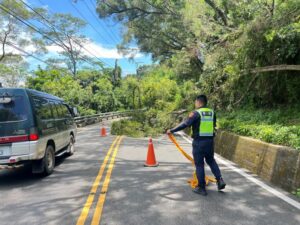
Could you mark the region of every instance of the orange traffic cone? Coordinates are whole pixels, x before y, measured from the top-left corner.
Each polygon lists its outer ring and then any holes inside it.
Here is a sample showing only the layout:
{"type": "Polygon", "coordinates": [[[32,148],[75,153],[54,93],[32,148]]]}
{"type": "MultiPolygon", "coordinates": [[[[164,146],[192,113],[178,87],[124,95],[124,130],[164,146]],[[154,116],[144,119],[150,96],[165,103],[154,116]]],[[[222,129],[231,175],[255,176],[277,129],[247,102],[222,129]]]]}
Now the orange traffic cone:
{"type": "Polygon", "coordinates": [[[107,136],[105,127],[102,127],[101,130],[101,135],[102,137],[107,136]]]}
{"type": "Polygon", "coordinates": [[[146,167],[157,167],[159,165],[156,161],[156,159],[154,150],[153,141],[152,143],[152,138],[150,138],[149,141],[148,148],[147,159],[144,165],[146,167]]]}

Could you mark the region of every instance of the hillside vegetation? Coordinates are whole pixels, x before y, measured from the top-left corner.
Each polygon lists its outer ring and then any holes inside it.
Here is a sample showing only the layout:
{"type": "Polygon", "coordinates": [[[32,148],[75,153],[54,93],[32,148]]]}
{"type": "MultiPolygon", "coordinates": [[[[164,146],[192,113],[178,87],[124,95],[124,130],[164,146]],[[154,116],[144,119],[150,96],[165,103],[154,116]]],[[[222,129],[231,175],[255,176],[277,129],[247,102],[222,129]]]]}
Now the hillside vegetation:
{"type": "MultiPolygon", "coordinates": [[[[122,76],[122,71],[116,62],[115,68],[109,68],[103,63],[96,62],[95,58],[88,58],[81,53],[87,39],[80,31],[87,25],[78,18],[63,14],[51,14],[45,9],[38,9],[55,27],[55,33],[51,28],[44,27],[42,35],[28,28],[2,10],[0,23],[3,28],[7,28],[0,38],[2,44],[7,47],[13,38],[21,47],[30,44],[17,35],[23,32],[31,32],[38,55],[46,54],[45,46],[51,44],[51,39],[46,40],[45,35],[58,41],[76,39],[79,47],[71,50],[67,45],[59,56],[47,59],[47,66],[31,72],[21,56],[8,54],[5,50],[0,57],[0,77],[5,80],[7,86],[15,86],[23,78],[27,87],[48,92],[63,98],[70,104],[78,107],[81,115],[128,109],[146,109],[143,113],[134,114],[130,121],[114,122],[112,131],[117,134],[121,133],[133,136],[141,136],[158,135],[178,122],[172,112],[182,109],[193,110],[193,99],[199,94],[205,94],[209,97],[210,105],[218,112],[219,127],[240,134],[254,137],[269,142],[286,145],[299,149],[300,73],[300,7],[299,0],[246,0],[242,1],[230,0],[123,0],[98,0],[97,5],[97,12],[100,18],[109,18],[122,25],[123,38],[118,47],[120,52],[129,53],[135,44],[139,51],[152,56],[154,64],[139,67],[136,74],[122,76]],[[17,74],[26,74],[25,79],[17,74]]],[[[34,21],[38,17],[18,1],[12,0],[1,0],[3,4],[17,12],[25,20],[34,21]]]]}

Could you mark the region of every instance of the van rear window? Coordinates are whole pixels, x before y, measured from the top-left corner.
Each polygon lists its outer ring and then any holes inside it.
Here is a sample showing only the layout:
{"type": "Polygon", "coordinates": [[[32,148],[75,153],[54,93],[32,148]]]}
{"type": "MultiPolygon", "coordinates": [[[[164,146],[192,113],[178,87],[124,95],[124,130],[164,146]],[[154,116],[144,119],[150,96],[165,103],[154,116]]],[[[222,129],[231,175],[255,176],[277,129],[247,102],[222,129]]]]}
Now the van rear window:
{"type": "MultiPolygon", "coordinates": [[[[7,122],[11,122],[24,121],[28,119],[28,112],[25,100],[23,96],[14,96],[9,98],[11,98],[10,102],[6,100],[0,101],[0,123],[7,122]]],[[[1,95],[0,97],[1,99],[1,95]]]]}

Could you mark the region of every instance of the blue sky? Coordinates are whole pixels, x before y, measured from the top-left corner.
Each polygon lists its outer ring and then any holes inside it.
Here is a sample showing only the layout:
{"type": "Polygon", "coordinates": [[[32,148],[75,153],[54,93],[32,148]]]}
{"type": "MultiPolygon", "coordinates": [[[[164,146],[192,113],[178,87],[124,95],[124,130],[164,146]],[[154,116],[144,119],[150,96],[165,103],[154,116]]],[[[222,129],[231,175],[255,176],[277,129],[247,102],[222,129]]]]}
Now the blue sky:
{"type": "MultiPolygon", "coordinates": [[[[130,73],[135,73],[137,66],[148,64],[152,64],[151,56],[140,53],[136,57],[133,62],[129,60],[125,57],[117,53],[116,45],[120,43],[122,39],[121,34],[121,25],[110,19],[99,19],[97,15],[95,10],[96,0],[77,0],[77,2],[73,0],[27,0],[26,2],[30,5],[34,7],[46,7],[50,13],[69,13],[75,16],[85,20],[87,23],[86,29],[82,30],[82,34],[86,35],[90,39],[91,43],[88,45],[88,49],[95,55],[106,63],[113,66],[117,57],[118,59],[118,64],[122,67],[123,75],[130,73]]],[[[53,45],[53,52],[58,48],[53,45]]],[[[34,64],[40,64],[31,60],[29,60],[34,64]]]]}

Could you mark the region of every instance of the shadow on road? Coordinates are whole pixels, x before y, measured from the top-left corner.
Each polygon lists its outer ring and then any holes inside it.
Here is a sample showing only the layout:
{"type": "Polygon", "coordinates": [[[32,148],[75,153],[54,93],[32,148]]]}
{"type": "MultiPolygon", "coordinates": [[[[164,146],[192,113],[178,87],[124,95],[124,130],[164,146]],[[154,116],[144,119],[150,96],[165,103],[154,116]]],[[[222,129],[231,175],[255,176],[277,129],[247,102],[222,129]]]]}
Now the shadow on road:
{"type": "MultiPolygon", "coordinates": [[[[31,169],[31,164],[27,164],[22,167],[17,169],[9,170],[4,170],[0,171],[0,191],[2,189],[1,188],[14,187],[20,187],[20,186],[24,187],[29,186],[41,181],[41,180],[45,178],[45,176],[38,174],[32,174],[31,169]]],[[[64,162],[67,157],[68,156],[62,156],[60,157],[56,157],[56,168],[57,168],[64,162]]],[[[53,172],[56,173],[56,171],[53,172]]]]}
{"type": "MultiPolygon", "coordinates": [[[[209,195],[206,197],[200,196],[192,192],[186,180],[192,176],[193,168],[189,162],[184,159],[171,143],[166,140],[161,140],[154,142],[157,158],[160,163],[159,167],[153,168],[144,168],[142,158],[146,157],[147,143],[141,144],[141,141],[137,139],[126,138],[123,143],[117,158],[104,210],[103,224],[112,224],[116,225],[127,224],[229,224],[227,225],[240,224],[254,225],[261,224],[284,224],[288,221],[289,224],[299,224],[300,218],[295,209],[286,204],[276,197],[255,185],[238,174],[221,165],[222,170],[228,184],[227,189],[223,192],[218,192],[216,188],[215,184],[209,184],[208,189],[209,195]]],[[[190,145],[186,145],[187,149],[192,147],[190,145]]],[[[206,174],[211,175],[208,169],[206,174]]]]}

